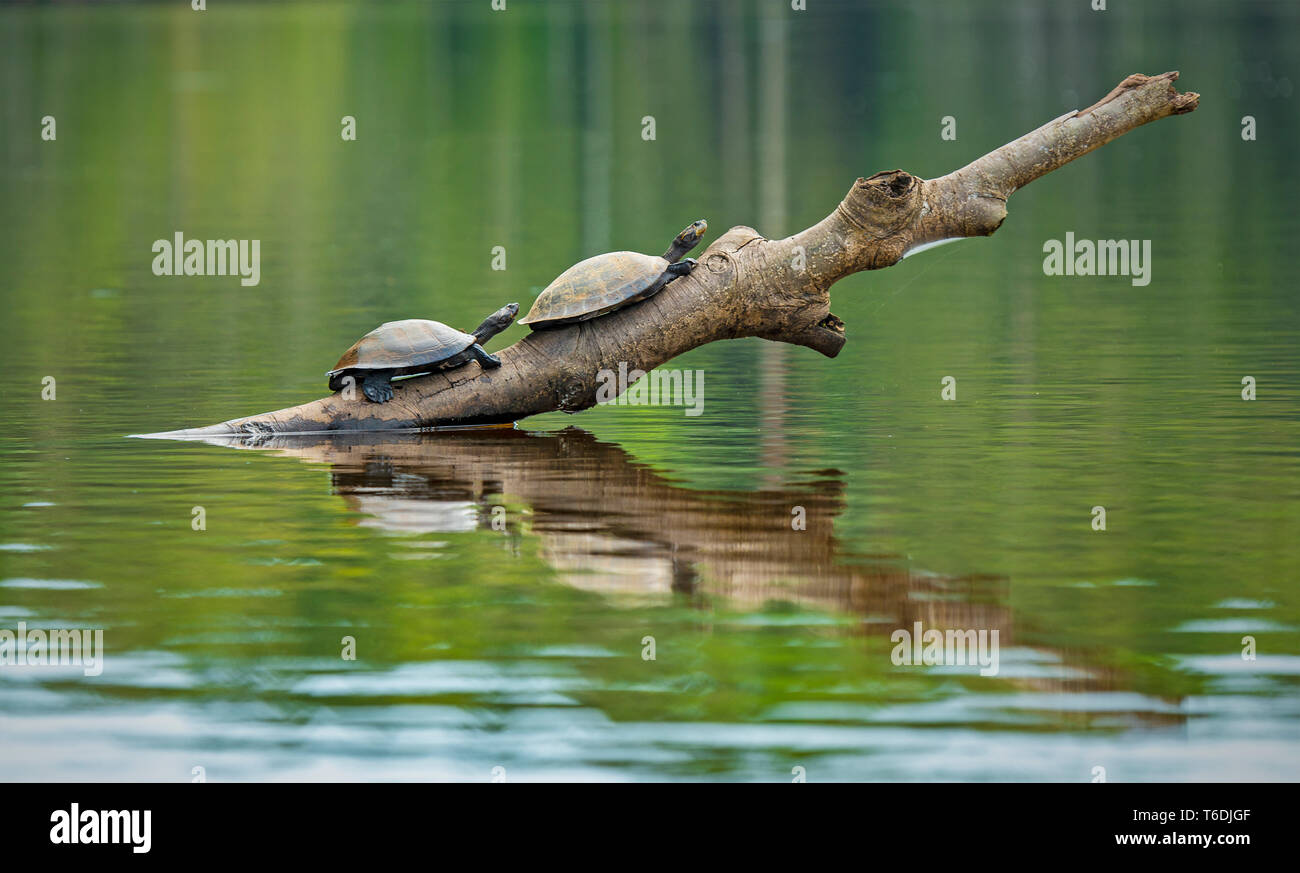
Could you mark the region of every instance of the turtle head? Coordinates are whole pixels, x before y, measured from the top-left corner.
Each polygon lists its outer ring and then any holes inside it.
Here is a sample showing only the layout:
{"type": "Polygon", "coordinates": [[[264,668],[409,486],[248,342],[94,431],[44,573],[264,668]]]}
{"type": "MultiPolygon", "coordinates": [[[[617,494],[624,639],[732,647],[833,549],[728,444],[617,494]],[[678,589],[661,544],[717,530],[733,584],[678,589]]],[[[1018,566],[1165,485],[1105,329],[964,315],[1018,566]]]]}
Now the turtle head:
{"type": "Polygon", "coordinates": [[[677,235],[669,249],[663,257],[671,263],[676,263],[699,244],[707,229],[707,221],[702,219],[694,222],[677,235]]]}
{"type": "Polygon", "coordinates": [[[518,303],[510,303],[488,316],[473,332],[477,340],[481,343],[504,330],[514,321],[519,309],[518,303]]]}

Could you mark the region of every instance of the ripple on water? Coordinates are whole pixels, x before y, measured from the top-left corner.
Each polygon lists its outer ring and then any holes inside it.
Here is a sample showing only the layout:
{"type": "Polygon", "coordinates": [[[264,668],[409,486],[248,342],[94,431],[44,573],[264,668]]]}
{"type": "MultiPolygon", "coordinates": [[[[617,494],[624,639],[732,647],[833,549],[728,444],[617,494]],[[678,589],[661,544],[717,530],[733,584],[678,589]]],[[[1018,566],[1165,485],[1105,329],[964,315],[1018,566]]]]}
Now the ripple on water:
{"type": "Polygon", "coordinates": [[[1010,694],[961,695],[940,700],[878,705],[853,702],[828,702],[818,701],[778,704],[765,713],[764,720],[770,722],[810,722],[814,723],[915,725],[920,726],[953,725],[1007,725],[1052,724],[1054,714],[1065,713],[1104,715],[1128,714],[1175,715],[1184,712],[1179,705],[1135,692],[1088,692],[1072,695],[1032,692],[1010,694]]]}
{"type": "Polygon", "coordinates": [[[80,580],[52,579],[22,578],[11,578],[0,581],[0,588],[34,589],[47,590],[66,590],[95,589],[104,587],[102,583],[80,580]]]}
{"type": "Polygon", "coordinates": [[[403,664],[390,670],[349,673],[325,673],[305,678],[292,686],[292,693],[312,697],[435,696],[467,693],[482,697],[552,694],[566,696],[570,692],[589,690],[594,686],[591,680],[535,662],[509,666],[479,661],[430,661],[403,664]]]}
{"type": "Polygon", "coordinates": [[[248,559],[246,563],[259,566],[323,566],[323,562],[313,558],[290,558],[270,557],[268,558],[258,558],[248,559]]]}
{"type": "Polygon", "coordinates": [[[211,588],[197,591],[164,593],[162,597],[174,599],[227,598],[259,597],[279,597],[284,592],[275,588],[250,588],[246,589],[230,588],[211,588]]]}
{"type": "Polygon", "coordinates": [[[1296,626],[1284,625],[1264,618],[1232,618],[1228,619],[1210,619],[1186,621],[1174,628],[1173,632],[1196,633],[1256,633],[1269,631],[1276,632],[1287,632],[1296,630],[1296,626]]]}
{"type": "Polygon", "coordinates": [[[1275,604],[1270,601],[1241,598],[1229,598],[1215,604],[1210,608],[1221,609],[1238,609],[1242,610],[1261,609],[1271,609],[1275,604]]]}
{"type": "Polygon", "coordinates": [[[1245,660],[1238,654],[1226,654],[1222,655],[1200,655],[1178,656],[1176,660],[1180,668],[1189,672],[1216,675],[1250,674],[1263,675],[1282,675],[1293,676],[1300,675],[1300,656],[1292,655],[1263,655],[1253,660],[1245,660]]]}

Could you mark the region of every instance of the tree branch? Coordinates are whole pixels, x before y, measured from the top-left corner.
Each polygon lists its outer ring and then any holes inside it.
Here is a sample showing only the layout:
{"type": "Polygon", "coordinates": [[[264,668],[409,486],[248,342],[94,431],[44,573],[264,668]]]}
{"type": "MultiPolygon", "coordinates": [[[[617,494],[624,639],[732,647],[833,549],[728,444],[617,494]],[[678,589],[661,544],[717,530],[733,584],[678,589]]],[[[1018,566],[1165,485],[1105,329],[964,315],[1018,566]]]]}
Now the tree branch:
{"type": "Polygon", "coordinates": [[[383,405],[334,395],[302,405],[207,427],[152,435],[183,438],[239,434],[305,433],[329,430],[390,430],[504,423],[555,410],[575,412],[595,405],[599,370],[618,370],[619,363],[647,372],[686,351],[712,341],[752,336],[809,347],[833,358],[845,344],[845,323],[829,313],[829,287],[854,272],[891,266],[917,245],[948,239],[992,235],[1006,217],[1006,199],[1022,186],[1148,122],[1195,110],[1199,96],[1176,91],[1177,71],[1156,76],[1130,75],[1097,104],[1060,117],[939,179],[925,180],[898,169],[858,180],[837,208],[818,224],[782,241],[767,240],[750,227],[734,226],[699,256],[700,267],[643,303],[569,327],[535,332],[497,354],[503,366],[485,371],[475,364],[398,383],[394,399],[383,405]]]}

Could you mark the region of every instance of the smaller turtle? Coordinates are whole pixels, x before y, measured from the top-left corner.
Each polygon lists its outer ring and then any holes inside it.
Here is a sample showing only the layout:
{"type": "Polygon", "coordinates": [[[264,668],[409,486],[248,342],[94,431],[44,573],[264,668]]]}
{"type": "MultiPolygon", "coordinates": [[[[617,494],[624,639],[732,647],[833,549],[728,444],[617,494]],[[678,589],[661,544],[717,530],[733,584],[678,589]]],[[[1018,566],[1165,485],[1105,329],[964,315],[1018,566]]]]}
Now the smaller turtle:
{"type": "Polygon", "coordinates": [[[470,335],[436,321],[413,319],[385,323],[364,336],[345,352],[333,369],[327,373],[330,390],[339,391],[346,376],[356,379],[366,397],[372,402],[383,403],[394,397],[390,381],[394,376],[421,374],[458,367],[474,359],[485,369],[500,367],[500,360],[483,349],[481,344],[508,327],[518,313],[518,303],[511,303],[486,318],[470,335]]]}
{"type": "Polygon", "coordinates": [[[689,274],[696,265],[696,260],[683,257],[698,245],[707,229],[707,222],[699,219],[683,230],[661,258],[628,251],[622,251],[594,256],[569,268],[544,289],[520,323],[527,324],[534,330],[553,328],[597,317],[651,297],[676,278],[689,274]]]}

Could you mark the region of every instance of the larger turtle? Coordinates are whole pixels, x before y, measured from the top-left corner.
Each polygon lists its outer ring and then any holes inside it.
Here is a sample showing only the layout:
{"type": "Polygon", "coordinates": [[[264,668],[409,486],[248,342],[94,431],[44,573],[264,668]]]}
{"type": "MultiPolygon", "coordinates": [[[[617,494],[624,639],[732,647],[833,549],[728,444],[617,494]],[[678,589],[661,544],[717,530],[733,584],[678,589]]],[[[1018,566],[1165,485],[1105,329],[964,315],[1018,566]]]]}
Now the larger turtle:
{"type": "Polygon", "coordinates": [[[544,289],[522,322],[534,330],[553,328],[601,316],[652,296],[676,278],[689,274],[696,265],[696,260],[683,257],[698,245],[707,228],[707,222],[699,219],[683,230],[661,258],[628,251],[608,253],[587,259],[569,268],[544,289]]]}
{"type": "Polygon", "coordinates": [[[511,303],[486,318],[470,335],[436,321],[417,319],[388,322],[365,335],[346,351],[332,370],[327,373],[330,390],[338,391],[349,376],[356,380],[366,397],[372,402],[383,403],[394,397],[390,379],[400,375],[419,374],[459,367],[474,359],[485,369],[500,367],[500,360],[483,349],[481,344],[510,325],[518,311],[518,303],[511,303]]]}

